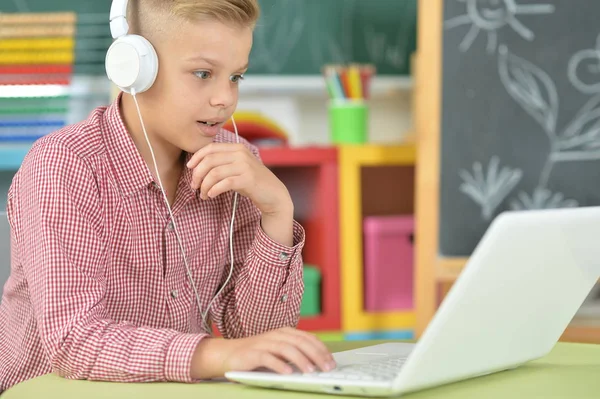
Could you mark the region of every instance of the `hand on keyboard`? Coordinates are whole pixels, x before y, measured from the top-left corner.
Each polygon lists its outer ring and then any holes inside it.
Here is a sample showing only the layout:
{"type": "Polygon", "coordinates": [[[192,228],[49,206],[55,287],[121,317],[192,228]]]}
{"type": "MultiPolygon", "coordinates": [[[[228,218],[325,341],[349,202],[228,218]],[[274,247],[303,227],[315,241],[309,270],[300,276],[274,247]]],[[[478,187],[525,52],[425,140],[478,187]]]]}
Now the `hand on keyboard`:
{"type": "Polygon", "coordinates": [[[213,378],[222,376],[226,371],[247,371],[265,368],[281,374],[290,374],[294,371],[290,364],[296,367],[303,372],[310,373],[318,370],[327,371],[331,370],[336,366],[332,355],[323,343],[313,334],[291,328],[283,328],[247,338],[226,340],[222,339],[205,338],[199,343],[193,362],[200,378],[213,378]]]}

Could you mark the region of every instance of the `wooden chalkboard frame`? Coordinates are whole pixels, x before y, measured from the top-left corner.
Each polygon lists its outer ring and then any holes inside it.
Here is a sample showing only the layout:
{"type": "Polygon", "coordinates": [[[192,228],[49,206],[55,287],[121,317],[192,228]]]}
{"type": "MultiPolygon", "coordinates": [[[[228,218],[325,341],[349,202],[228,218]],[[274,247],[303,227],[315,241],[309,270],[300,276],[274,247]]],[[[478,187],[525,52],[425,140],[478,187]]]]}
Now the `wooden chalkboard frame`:
{"type": "MultiPolygon", "coordinates": [[[[414,70],[414,89],[415,123],[417,138],[417,157],[415,197],[416,236],[415,247],[415,307],[416,321],[415,336],[420,337],[437,310],[439,285],[443,283],[453,283],[469,259],[460,257],[442,257],[439,253],[440,201],[441,121],[442,91],[443,11],[444,0],[419,0],[418,5],[417,35],[418,39],[414,70]]],[[[600,335],[600,325],[580,325],[574,322],[567,329],[561,338],[562,341],[586,342],[598,342],[600,335]]]]}

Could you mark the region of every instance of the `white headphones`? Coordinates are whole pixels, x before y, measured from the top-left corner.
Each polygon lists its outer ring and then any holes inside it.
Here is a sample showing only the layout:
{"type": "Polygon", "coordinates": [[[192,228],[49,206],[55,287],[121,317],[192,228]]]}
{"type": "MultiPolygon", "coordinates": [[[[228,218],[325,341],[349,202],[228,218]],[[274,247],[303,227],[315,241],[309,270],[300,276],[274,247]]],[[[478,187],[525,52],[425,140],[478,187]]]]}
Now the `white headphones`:
{"type": "Polygon", "coordinates": [[[126,17],[128,0],[113,0],[110,12],[110,28],[112,37],[116,39],[108,49],[105,61],[105,67],[108,78],[124,92],[131,94],[138,94],[147,90],[153,85],[158,73],[158,59],[156,51],[150,42],[142,36],[129,34],[129,27],[126,17]]]}

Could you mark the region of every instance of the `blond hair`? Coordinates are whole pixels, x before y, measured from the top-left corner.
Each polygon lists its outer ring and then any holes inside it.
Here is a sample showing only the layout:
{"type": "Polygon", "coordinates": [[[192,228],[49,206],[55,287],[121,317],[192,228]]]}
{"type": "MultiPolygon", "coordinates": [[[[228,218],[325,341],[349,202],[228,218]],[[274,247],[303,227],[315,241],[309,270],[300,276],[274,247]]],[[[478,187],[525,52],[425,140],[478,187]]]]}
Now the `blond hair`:
{"type": "Polygon", "coordinates": [[[164,33],[172,26],[165,20],[169,19],[192,22],[204,19],[216,20],[220,22],[246,27],[253,29],[260,15],[258,0],[130,0],[128,8],[128,19],[130,26],[130,33],[138,34],[146,37],[151,40],[158,33],[164,33]]]}

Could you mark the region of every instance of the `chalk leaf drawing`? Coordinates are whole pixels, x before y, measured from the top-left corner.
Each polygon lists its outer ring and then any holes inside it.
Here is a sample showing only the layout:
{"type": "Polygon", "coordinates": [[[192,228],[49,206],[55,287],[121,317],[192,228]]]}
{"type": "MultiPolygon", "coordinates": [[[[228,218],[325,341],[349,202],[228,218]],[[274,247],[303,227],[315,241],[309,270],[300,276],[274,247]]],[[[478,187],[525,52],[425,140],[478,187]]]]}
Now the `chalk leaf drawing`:
{"type": "Polygon", "coordinates": [[[540,68],[525,60],[509,52],[506,46],[502,45],[499,50],[499,75],[504,86],[511,97],[528,113],[539,123],[550,138],[554,137],[555,133],[558,113],[559,100],[555,85],[549,75],[540,68]]]}
{"type": "Polygon", "coordinates": [[[585,94],[595,94],[600,93],[600,34],[596,39],[596,47],[593,49],[586,49],[578,51],[570,58],[567,71],[570,82],[576,89],[585,94]]]}
{"type": "Polygon", "coordinates": [[[472,174],[465,170],[458,171],[463,182],[460,186],[460,190],[469,197],[482,208],[481,215],[485,220],[490,220],[497,208],[520,181],[523,175],[522,170],[505,167],[500,168],[500,161],[497,156],[493,156],[489,162],[487,173],[484,172],[482,164],[478,162],[473,163],[473,170],[472,174]]]}
{"type": "Polygon", "coordinates": [[[278,18],[271,18],[263,17],[257,25],[254,34],[253,56],[252,65],[258,67],[263,66],[271,73],[279,73],[287,63],[296,45],[300,40],[305,24],[303,9],[299,1],[276,1],[272,8],[266,11],[270,14],[282,16],[278,18]]]}
{"type": "Polygon", "coordinates": [[[560,136],[556,146],[556,154],[553,154],[555,160],[565,159],[566,157],[583,159],[590,155],[600,150],[600,95],[595,95],[585,104],[560,136]]]}
{"type": "Polygon", "coordinates": [[[578,201],[571,199],[565,199],[563,194],[559,192],[553,194],[550,190],[541,188],[536,188],[531,196],[524,192],[520,192],[517,197],[519,198],[510,201],[510,207],[514,210],[522,210],[545,209],[557,208],[578,207],[578,201]]]}
{"type": "Polygon", "coordinates": [[[464,25],[472,25],[459,46],[460,52],[467,52],[481,31],[487,32],[487,44],[486,49],[489,54],[496,52],[498,31],[503,27],[508,26],[524,39],[531,41],[534,39],[534,33],[516,18],[520,15],[540,15],[553,13],[555,9],[554,5],[550,4],[517,4],[515,0],[456,0],[466,4],[466,14],[460,15],[452,18],[444,22],[445,29],[451,29],[464,25]]]}

